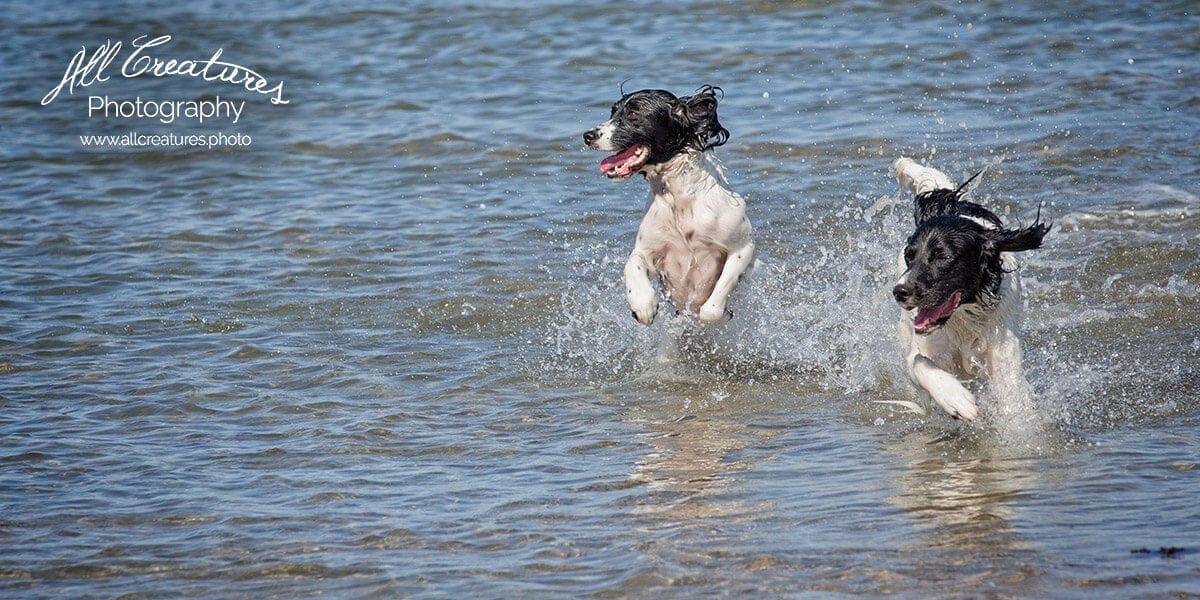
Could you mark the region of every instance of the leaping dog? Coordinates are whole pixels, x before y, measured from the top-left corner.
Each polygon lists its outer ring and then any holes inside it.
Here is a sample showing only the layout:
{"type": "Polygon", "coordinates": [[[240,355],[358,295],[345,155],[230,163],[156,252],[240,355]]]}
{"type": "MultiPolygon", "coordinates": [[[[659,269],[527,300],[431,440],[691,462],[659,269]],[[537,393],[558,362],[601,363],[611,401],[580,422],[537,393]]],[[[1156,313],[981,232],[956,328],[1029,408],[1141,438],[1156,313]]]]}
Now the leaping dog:
{"type": "MultiPolygon", "coordinates": [[[[943,172],[922,165],[903,157],[893,163],[900,184],[915,194],[914,207],[915,232],[910,237],[902,254],[901,277],[891,292],[903,310],[898,327],[908,373],[915,384],[927,392],[940,407],[955,418],[972,422],[979,412],[975,396],[958,378],[1024,382],[1018,327],[1022,308],[1021,290],[1014,253],[1039,248],[1051,225],[1040,224],[1040,215],[1033,225],[1017,229],[1006,229],[996,214],[978,204],[961,200],[966,183],[956,188],[943,172]]],[[[923,412],[910,402],[897,402],[923,412]]]]}
{"type": "Polygon", "coordinates": [[[743,198],[732,190],[712,149],[727,142],[730,133],[717,121],[718,87],[705,86],[692,96],[677,97],[665,90],[642,90],[626,94],[612,106],[610,119],[584,134],[584,143],[592,149],[614,153],[600,162],[600,171],[612,180],[624,180],[642,172],[650,186],[650,204],[637,232],[636,243],[623,271],[627,298],[635,320],[650,326],[658,311],[658,295],[651,281],[658,277],[668,300],[678,311],[695,316],[705,323],[716,323],[733,316],[728,307],[729,296],[755,260],[755,248],[743,198]]]}

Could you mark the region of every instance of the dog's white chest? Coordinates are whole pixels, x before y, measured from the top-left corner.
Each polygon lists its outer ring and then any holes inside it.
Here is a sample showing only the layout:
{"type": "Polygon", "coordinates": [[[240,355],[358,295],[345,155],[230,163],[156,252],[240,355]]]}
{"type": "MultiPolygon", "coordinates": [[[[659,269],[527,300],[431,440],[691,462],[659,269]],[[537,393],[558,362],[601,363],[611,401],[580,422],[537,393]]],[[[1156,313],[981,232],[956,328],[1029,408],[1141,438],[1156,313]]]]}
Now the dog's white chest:
{"type": "Polygon", "coordinates": [[[714,188],[718,191],[726,191],[714,185],[701,186],[699,182],[691,182],[684,177],[684,181],[653,181],[650,213],[655,217],[658,244],[668,248],[693,252],[709,249],[728,250],[715,241],[724,238],[718,212],[712,204],[719,200],[701,194],[701,192],[713,193],[714,188]]]}

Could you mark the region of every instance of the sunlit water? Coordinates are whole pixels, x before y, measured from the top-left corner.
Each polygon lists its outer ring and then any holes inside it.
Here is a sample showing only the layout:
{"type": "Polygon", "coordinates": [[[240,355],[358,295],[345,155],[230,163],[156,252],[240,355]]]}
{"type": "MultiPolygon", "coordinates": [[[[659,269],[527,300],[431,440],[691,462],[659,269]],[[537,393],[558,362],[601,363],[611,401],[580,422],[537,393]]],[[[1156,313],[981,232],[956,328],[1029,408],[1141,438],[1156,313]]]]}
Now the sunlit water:
{"type": "Polygon", "coordinates": [[[1200,593],[1200,407],[1200,162],[1200,22],[1193,2],[989,3],[411,3],[399,7],[293,2],[247,8],[215,1],[158,9],[105,1],[8,9],[0,27],[0,561],[2,597],[629,596],[1181,597],[1200,593]],[[1019,419],[999,418],[982,388],[983,420],[965,427],[936,412],[912,416],[877,401],[918,400],[899,365],[890,285],[911,212],[888,168],[902,154],[935,164],[960,180],[984,168],[974,196],[1013,222],[1053,221],[1044,249],[1024,255],[1025,363],[1037,411],[1019,419]],[[667,312],[649,329],[630,319],[619,277],[648,193],[643,182],[607,183],[579,135],[605,117],[622,81],[626,89],[723,87],[720,117],[734,137],[717,151],[748,204],[763,262],[735,296],[733,322],[703,331],[667,312]],[[40,105],[77,50],[145,34],[174,36],[164,57],[224,56],[284,83],[289,104],[196,78],[112,79],[40,105]],[[239,124],[87,118],[88,95],[190,100],[218,95],[247,100],[239,124]],[[78,135],[133,132],[244,133],[252,146],[217,148],[84,148],[78,135]]]}

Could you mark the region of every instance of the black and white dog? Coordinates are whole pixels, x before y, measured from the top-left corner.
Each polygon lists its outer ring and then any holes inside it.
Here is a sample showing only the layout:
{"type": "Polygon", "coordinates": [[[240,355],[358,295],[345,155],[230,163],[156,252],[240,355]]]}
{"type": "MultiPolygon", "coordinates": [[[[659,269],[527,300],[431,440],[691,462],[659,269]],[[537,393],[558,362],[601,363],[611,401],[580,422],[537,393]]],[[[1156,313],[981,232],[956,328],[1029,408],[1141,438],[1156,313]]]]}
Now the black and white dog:
{"type": "Polygon", "coordinates": [[[612,106],[610,119],[583,134],[585,144],[592,149],[615,153],[600,162],[600,171],[612,180],[624,180],[642,172],[651,187],[649,206],[638,230],[636,243],[624,269],[626,296],[634,317],[645,326],[652,323],[658,311],[658,295],[651,282],[657,277],[671,303],[681,312],[698,317],[703,323],[716,323],[732,315],[727,306],[729,296],[755,260],[755,248],[743,198],[731,189],[720,164],[710,150],[726,142],[730,135],[717,118],[717,87],[705,86],[692,96],[678,97],[665,90],[643,90],[626,94],[612,106]]]}
{"type": "MultiPolygon", "coordinates": [[[[1017,263],[1011,253],[1039,248],[1051,226],[1040,223],[1040,215],[1033,225],[1018,229],[1006,229],[996,214],[978,204],[962,200],[964,185],[956,187],[942,171],[920,165],[908,158],[899,158],[893,165],[900,183],[915,194],[915,231],[908,240],[902,256],[901,277],[891,292],[904,311],[899,324],[901,345],[910,379],[951,416],[967,421],[975,420],[979,412],[975,397],[959,379],[983,379],[1009,386],[1025,386],[1018,329],[1022,305],[1020,282],[1015,273],[1017,263]]],[[[908,402],[897,402],[921,412],[920,407],[908,402]]]]}

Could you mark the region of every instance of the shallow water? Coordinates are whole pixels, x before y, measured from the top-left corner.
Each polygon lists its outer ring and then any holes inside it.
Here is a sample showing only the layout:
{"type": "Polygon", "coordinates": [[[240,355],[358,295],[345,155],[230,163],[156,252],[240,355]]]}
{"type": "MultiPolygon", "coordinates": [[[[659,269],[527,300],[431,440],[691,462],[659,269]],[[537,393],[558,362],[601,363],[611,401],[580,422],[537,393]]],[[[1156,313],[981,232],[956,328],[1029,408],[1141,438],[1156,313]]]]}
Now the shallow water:
{"type": "Polygon", "coordinates": [[[276,3],[252,12],[216,1],[155,9],[105,1],[10,9],[0,26],[0,266],[0,594],[6,597],[619,596],[1179,597],[1199,594],[1200,386],[1200,171],[1194,138],[1200,127],[1200,19],[1192,2],[1091,2],[1065,9],[1034,3],[634,3],[590,6],[564,2],[364,4],[334,10],[315,2],[276,3]],[[1024,257],[1025,363],[1038,413],[1013,422],[995,416],[983,390],[983,422],[964,426],[939,415],[906,415],[875,401],[916,398],[898,364],[889,282],[911,216],[888,167],[902,153],[935,164],[960,180],[984,168],[974,196],[1016,222],[1053,221],[1045,248],[1024,257]],[[647,195],[643,182],[607,183],[579,135],[600,120],[624,88],[722,86],[721,119],[734,135],[718,152],[755,225],[762,263],[736,296],[734,322],[698,333],[671,317],[644,329],[628,317],[619,276],[647,195]],[[41,105],[75,51],[146,34],[174,36],[162,57],[224,56],[285,84],[286,106],[218,81],[113,77],[41,105]],[[86,116],[88,95],[164,100],[245,99],[241,121],[175,122],[86,116]],[[252,145],[215,148],[85,148],[78,136],[134,132],[247,134],[252,145]]]}

